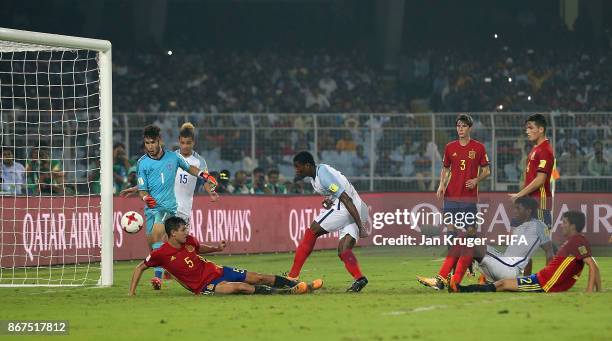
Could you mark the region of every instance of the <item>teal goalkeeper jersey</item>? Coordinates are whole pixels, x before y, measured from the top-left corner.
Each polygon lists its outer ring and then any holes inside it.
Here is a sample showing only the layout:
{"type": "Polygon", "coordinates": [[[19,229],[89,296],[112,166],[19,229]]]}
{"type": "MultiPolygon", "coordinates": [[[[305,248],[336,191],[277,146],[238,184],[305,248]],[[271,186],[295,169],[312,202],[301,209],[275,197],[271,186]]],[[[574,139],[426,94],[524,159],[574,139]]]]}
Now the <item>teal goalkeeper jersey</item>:
{"type": "Polygon", "coordinates": [[[190,167],[184,158],[179,154],[164,149],[162,156],[159,160],[152,159],[147,153],[138,160],[138,190],[146,191],[157,201],[157,207],[162,208],[170,212],[176,212],[177,204],[174,191],[176,174],[179,167],[188,172],[190,167]]]}

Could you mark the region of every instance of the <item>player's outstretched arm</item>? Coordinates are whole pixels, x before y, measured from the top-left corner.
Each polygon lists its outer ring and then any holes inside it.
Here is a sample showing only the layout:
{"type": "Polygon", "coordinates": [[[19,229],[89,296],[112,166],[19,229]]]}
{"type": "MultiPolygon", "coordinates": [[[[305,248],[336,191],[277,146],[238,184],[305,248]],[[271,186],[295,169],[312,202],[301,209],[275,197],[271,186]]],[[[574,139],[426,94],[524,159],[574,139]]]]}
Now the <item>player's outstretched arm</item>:
{"type": "Polygon", "coordinates": [[[130,286],[129,295],[130,296],[134,296],[136,292],[136,289],[141,277],[143,272],[148,268],[144,263],[145,262],[140,262],[134,270],[130,286]]]}
{"type": "Polygon", "coordinates": [[[536,178],[520,191],[517,193],[513,194],[509,194],[512,200],[513,201],[514,201],[519,198],[529,194],[531,193],[540,187],[545,183],[547,175],[546,174],[542,172],[538,172],[536,178]]]}
{"type": "Polygon", "coordinates": [[[138,187],[136,186],[133,187],[124,189],[119,194],[120,197],[128,197],[138,192],[138,187]]]}
{"type": "Polygon", "coordinates": [[[583,259],[584,263],[589,266],[589,271],[588,284],[585,292],[602,291],[600,273],[598,265],[592,257],[588,257],[583,259]]]}
{"type": "Polygon", "coordinates": [[[194,176],[202,178],[208,183],[212,184],[212,189],[214,192],[214,188],[217,186],[217,182],[213,175],[212,177],[206,170],[201,170],[198,168],[192,165],[191,164],[188,170],[188,173],[194,176]]]}
{"type": "Polygon", "coordinates": [[[211,246],[203,244],[200,244],[199,250],[198,254],[206,254],[215,252],[219,252],[223,251],[227,244],[227,242],[226,241],[222,241],[217,245],[219,246],[211,246]]]}

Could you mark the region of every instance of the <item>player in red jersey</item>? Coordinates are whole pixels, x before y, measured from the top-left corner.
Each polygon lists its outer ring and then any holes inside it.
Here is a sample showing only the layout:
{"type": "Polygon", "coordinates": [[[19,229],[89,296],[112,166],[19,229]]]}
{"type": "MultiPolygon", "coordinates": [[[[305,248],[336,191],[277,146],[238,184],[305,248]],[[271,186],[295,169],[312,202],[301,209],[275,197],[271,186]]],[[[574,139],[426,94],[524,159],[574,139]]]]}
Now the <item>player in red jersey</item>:
{"type": "Polygon", "coordinates": [[[540,210],[538,213],[538,218],[551,228],[552,223],[551,216],[552,200],[551,179],[555,161],[553,149],[545,135],[547,123],[545,117],[540,114],[532,114],[525,122],[525,128],[528,139],[534,145],[528,156],[525,172],[525,180],[522,188],[518,193],[510,194],[512,200],[528,195],[533,197],[538,201],[540,210]]]}
{"type": "Polygon", "coordinates": [[[222,267],[201,257],[200,254],[222,251],[225,246],[224,242],[215,247],[200,244],[193,236],[189,235],[186,222],[181,217],[171,217],[165,221],[165,229],[169,239],[159,248],[152,251],[146,259],[137,266],[133,274],[129,294],[134,295],[143,271],[150,267],[162,267],[167,271],[184,287],[197,295],[201,293],[209,294],[213,293],[230,294],[263,294],[282,293],[301,294],[322,286],[322,280],[316,280],[310,286],[303,282],[293,281],[281,276],[261,274],[224,266],[222,267]]]}
{"type": "MultiPolygon", "coordinates": [[[[552,202],[551,179],[555,162],[554,153],[553,149],[546,136],[546,132],[547,122],[544,116],[540,114],[534,114],[529,116],[525,122],[525,130],[529,141],[534,145],[527,158],[523,188],[518,193],[510,194],[511,199],[513,202],[518,198],[529,195],[538,201],[539,207],[537,214],[537,219],[541,221],[548,227],[547,231],[550,235],[550,230],[552,226],[552,202]]],[[[525,269],[525,274],[531,274],[532,263],[531,259],[525,269]]]]}
{"type": "MultiPolygon", "coordinates": [[[[453,214],[453,225],[448,226],[449,234],[458,235],[458,229],[467,231],[462,237],[474,237],[476,232],[475,219],[476,221],[478,194],[478,183],[490,175],[489,161],[484,144],[470,138],[471,129],[473,125],[473,119],[468,114],[462,114],[457,117],[456,124],[458,139],[447,144],[444,151],[443,166],[440,184],[436,194],[438,198],[444,197],[444,212],[453,214]]],[[[448,284],[446,279],[448,274],[455,268],[453,277],[457,283],[460,283],[466,271],[472,263],[473,255],[473,249],[459,245],[453,245],[450,249],[437,275],[432,278],[417,276],[418,282],[437,290],[442,289],[448,284]]]]}
{"type": "Polygon", "coordinates": [[[602,291],[600,272],[597,264],[592,257],[589,243],[581,232],[585,225],[585,215],[578,211],[568,211],[563,214],[561,228],[564,235],[567,239],[551,262],[536,274],[522,277],[500,280],[490,284],[462,286],[454,284],[452,280],[449,286],[449,292],[497,292],[504,291],[537,292],[560,292],[569,290],[575,283],[582,271],[585,263],[589,266],[589,277],[586,292],[602,291]]]}

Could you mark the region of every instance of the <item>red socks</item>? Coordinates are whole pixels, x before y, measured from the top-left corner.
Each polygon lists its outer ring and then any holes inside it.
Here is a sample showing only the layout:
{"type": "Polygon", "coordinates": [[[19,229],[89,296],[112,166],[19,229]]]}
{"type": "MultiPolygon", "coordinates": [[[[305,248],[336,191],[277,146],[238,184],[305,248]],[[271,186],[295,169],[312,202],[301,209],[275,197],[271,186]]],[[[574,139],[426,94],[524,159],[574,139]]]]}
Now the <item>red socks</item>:
{"type": "Polygon", "coordinates": [[[453,245],[450,249],[440,269],[439,274],[442,278],[446,279],[448,275],[453,269],[459,259],[461,252],[461,246],[457,245],[453,245]]]}
{"type": "Polygon", "coordinates": [[[453,275],[452,280],[457,284],[461,283],[461,281],[472,262],[474,249],[473,248],[463,247],[461,256],[458,261],[457,266],[453,275]]]}
{"type": "Polygon", "coordinates": [[[351,249],[346,249],[343,253],[339,255],[340,258],[344,263],[347,270],[353,277],[356,280],[362,277],[363,277],[357,260],[351,249]]]}
{"type": "Polygon", "coordinates": [[[288,276],[294,278],[298,278],[302,267],[308,257],[312,251],[315,245],[317,237],[315,235],[310,229],[306,229],[305,234],[302,240],[298,246],[294,257],[294,261],[288,276]]]}

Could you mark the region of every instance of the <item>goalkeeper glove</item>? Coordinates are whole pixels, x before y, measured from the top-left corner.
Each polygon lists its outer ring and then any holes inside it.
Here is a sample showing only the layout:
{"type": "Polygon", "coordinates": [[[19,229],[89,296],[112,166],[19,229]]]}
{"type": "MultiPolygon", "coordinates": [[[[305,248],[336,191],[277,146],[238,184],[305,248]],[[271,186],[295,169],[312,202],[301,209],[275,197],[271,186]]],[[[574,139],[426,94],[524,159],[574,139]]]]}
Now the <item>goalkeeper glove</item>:
{"type": "Polygon", "coordinates": [[[151,195],[147,195],[142,198],[142,199],[146,204],[148,208],[152,209],[153,208],[156,206],[156,201],[151,195]]]}
{"type": "Polygon", "coordinates": [[[214,176],[210,175],[208,172],[202,171],[198,175],[206,181],[207,181],[211,183],[211,190],[214,191],[217,186],[217,181],[214,176]]]}

